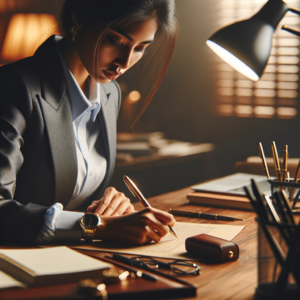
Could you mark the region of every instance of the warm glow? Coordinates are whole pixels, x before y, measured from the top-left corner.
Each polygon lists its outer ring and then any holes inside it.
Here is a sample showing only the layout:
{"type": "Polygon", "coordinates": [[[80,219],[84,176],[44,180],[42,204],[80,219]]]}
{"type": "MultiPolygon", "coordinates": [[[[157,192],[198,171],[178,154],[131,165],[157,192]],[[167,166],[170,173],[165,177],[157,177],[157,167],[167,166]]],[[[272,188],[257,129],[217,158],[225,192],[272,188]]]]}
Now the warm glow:
{"type": "Polygon", "coordinates": [[[252,88],[253,86],[253,82],[248,80],[237,80],[236,83],[236,87],[243,88],[252,88]]]}
{"type": "Polygon", "coordinates": [[[279,116],[293,117],[297,115],[297,110],[295,108],[287,107],[278,107],[276,111],[279,116]]]}
{"type": "Polygon", "coordinates": [[[237,87],[235,94],[238,96],[251,96],[253,95],[253,91],[252,89],[238,88],[237,87]]]}
{"type": "Polygon", "coordinates": [[[297,91],[289,90],[278,90],[277,92],[277,96],[283,98],[296,98],[298,95],[297,91]]]}
{"type": "Polygon", "coordinates": [[[259,76],[251,69],[244,63],[229,52],[215,43],[211,41],[207,40],[206,42],[209,47],[222,59],[228,64],[238,71],[239,72],[248,78],[254,81],[258,81],[259,80],[259,76]]]}
{"type": "Polygon", "coordinates": [[[256,106],[254,109],[254,113],[258,115],[270,115],[270,116],[275,114],[275,108],[267,106],[256,106]]]}
{"type": "Polygon", "coordinates": [[[128,97],[131,102],[135,102],[139,100],[140,100],[141,96],[141,94],[137,91],[133,91],[129,93],[128,97]]]}
{"type": "Polygon", "coordinates": [[[275,97],[276,93],[275,94],[275,90],[260,89],[256,89],[254,92],[254,95],[257,97],[275,97]]]}
{"type": "Polygon", "coordinates": [[[253,113],[253,107],[249,105],[237,105],[235,108],[236,113],[239,114],[244,114],[248,115],[253,113]]]}
{"type": "Polygon", "coordinates": [[[256,88],[275,89],[276,85],[274,81],[262,81],[264,80],[257,82],[256,81],[255,86],[256,88]]]}
{"type": "Polygon", "coordinates": [[[233,105],[220,104],[222,105],[218,105],[217,110],[218,108],[219,113],[222,115],[232,115],[234,107],[233,109],[233,105]]]}
{"type": "Polygon", "coordinates": [[[299,69],[298,66],[293,66],[279,65],[277,70],[279,74],[280,73],[298,73],[299,69]]]}
{"type": "Polygon", "coordinates": [[[278,46],[298,46],[299,44],[299,40],[296,38],[279,38],[277,41],[278,46]]]}
{"type": "Polygon", "coordinates": [[[45,39],[45,35],[49,36],[57,25],[55,18],[51,15],[45,14],[16,14],[11,18],[5,38],[1,54],[1,59],[4,61],[13,61],[17,60],[33,55],[38,45],[45,39]]]}
{"type": "Polygon", "coordinates": [[[228,96],[232,96],[234,93],[234,89],[232,88],[220,88],[217,90],[220,95],[228,96]]]}

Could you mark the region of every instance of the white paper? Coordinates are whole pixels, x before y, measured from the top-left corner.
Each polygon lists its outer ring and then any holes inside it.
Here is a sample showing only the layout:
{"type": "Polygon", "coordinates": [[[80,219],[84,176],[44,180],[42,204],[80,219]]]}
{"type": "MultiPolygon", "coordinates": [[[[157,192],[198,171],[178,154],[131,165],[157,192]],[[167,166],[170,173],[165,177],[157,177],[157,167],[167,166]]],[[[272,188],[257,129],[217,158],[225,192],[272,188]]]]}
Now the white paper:
{"type": "Polygon", "coordinates": [[[133,247],[132,246],[124,247],[124,244],[111,243],[99,241],[95,242],[91,245],[84,245],[72,246],[72,248],[87,250],[114,252],[129,254],[150,256],[166,258],[182,259],[186,259],[185,240],[190,237],[205,233],[215,237],[221,238],[227,240],[231,240],[245,227],[243,226],[211,224],[201,224],[177,222],[173,228],[179,238],[177,239],[171,234],[167,234],[159,243],[155,243],[148,245],[133,247]]]}

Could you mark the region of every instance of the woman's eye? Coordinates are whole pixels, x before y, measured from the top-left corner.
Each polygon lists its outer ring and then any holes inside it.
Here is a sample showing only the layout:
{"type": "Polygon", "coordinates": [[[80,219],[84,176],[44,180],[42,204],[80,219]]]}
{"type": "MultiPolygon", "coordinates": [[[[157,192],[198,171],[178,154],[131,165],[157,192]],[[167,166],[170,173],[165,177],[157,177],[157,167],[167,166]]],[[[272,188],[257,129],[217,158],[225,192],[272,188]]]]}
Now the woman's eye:
{"type": "Polygon", "coordinates": [[[146,49],[140,49],[136,48],[136,51],[139,52],[140,52],[144,55],[148,54],[147,53],[146,49]]]}
{"type": "Polygon", "coordinates": [[[122,47],[123,45],[123,43],[119,43],[114,40],[109,34],[108,37],[110,41],[114,46],[118,47],[122,47]]]}

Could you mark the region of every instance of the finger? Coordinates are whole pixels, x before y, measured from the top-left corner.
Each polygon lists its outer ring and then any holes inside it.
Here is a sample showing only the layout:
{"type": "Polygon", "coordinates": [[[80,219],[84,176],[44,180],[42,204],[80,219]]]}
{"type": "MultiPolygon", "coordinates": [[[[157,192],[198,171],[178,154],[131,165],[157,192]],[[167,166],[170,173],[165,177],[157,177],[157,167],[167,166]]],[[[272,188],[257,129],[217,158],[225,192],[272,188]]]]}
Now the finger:
{"type": "Polygon", "coordinates": [[[129,200],[125,199],[119,204],[119,205],[116,209],[112,214],[112,216],[119,216],[123,215],[128,208],[130,208],[130,206],[132,206],[129,200]]]}
{"type": "Polygon", "coordinates": [[[112,216],[115,211],[117,210],[120,205],[122,201],[122,198],[121,198],[117,196],[115,196],[110,202],[109,204],[102,213],[103,216],[112,216]]]}
{"type": "Polygon", "coordinates": [[[157,209],[151,208],[154,215],[156,219],[157,219],[165,225],[168,225],[172,227],[175,225],[176,221],[174,217],[170,214],[163,211],[157,209]]]}
{"type": "Polygon", "coordinates": [[[91,213],[95,212],[95,211],[101,202],[102,201],[102,197],[100,200],[93,201],[91,205],[87,207],[87,212],[91,212],[91,213]]]}
{"type": "Polygon", "coordinates": [[[157,243],[158,242],[161,240],[161,236],[151,228],[151,226],[146,225],[137,229],[138,228],[134,228],[130,237],[127,237],[126,242],[129,243],[140,244],[138,245],[148,244],[152,242],[153,241],[157,243]]]}
{"type": "Polygon", "coordinates": [[[154,227],[150,226],[146,226],[147,233],[146,234],[144,243],[149,243],[149,241],[151,242],[152,240],[156,242],[157,244],[161,239],[162,237],[158,230],[156,231],[155,232],[154,227]]]}
{"type": "Polygon", "coordinates": [[[101,215],[103,214],[103,213],[110,204],[113,197],[116,191],[114,188],[107,188],[104,193],[104,195],[99,204],[99,205],[95,211],[97,213],[101,215]]]}
{"type": "Polygon", "coordinates": [[[169,230],[168,226],[166,225],[165,225],[158,220],[156,219],[150,219],[149,222],[149,226],[152,230],[153,231],[161,238],[168,234],[169,230]]]}
{"type": "Polygon", "coordinates": [[[136,210],[135,210],[133,205],[132,204],[129,206],[128,207],[125,211],[124,214],[128,214],[134,212],[136,212],[136,210]]]}

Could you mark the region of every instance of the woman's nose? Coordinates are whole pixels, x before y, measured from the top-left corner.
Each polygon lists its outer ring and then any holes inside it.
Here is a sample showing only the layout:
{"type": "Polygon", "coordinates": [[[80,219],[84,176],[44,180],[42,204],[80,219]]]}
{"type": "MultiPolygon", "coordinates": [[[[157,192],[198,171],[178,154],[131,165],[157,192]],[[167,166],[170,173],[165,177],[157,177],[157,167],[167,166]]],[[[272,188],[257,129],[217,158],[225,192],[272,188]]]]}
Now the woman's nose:
{"type": "Polygon", "coordinates": [[[127,50],[129,51],[121,51],[121,52],[118,58],[114,63],[121,67],[121,69],[126,69],[130,68],[131,64],[130,61],[131,63],[132,50],[127,50]]]}

